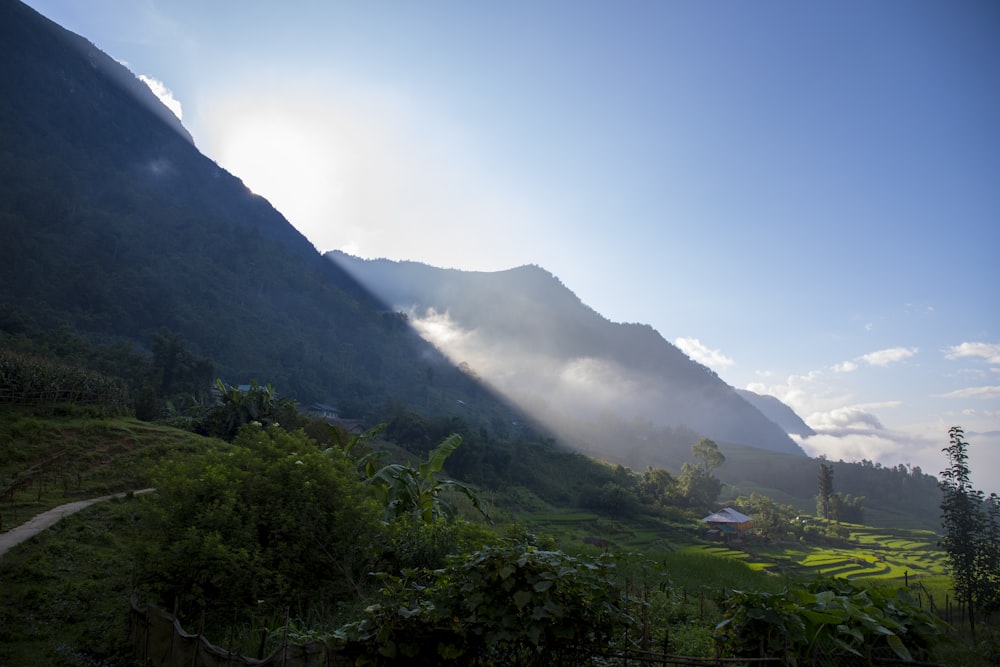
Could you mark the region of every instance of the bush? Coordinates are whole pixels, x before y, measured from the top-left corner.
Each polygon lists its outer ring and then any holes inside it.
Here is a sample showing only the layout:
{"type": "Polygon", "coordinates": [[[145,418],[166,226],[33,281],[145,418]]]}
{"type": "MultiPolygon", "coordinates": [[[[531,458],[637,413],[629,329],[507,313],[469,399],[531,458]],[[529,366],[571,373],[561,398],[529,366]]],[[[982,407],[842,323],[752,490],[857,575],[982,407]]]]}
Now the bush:
{"type": "Polygon", "coordinates": [[[610,557],[576,558],[557,551],[543,551],[520,542],[505,540],[474,552],[451,557],[446,568],[434,571],[407,571],[398,577],[383,575],[382,602],[368,607],[365,618],[342,627],[337,634],[346,644],[346,650],[362,664],[440,665],[453,661],[465,665],[520,664],[576,664],[579,660],[578,648],[591,645],[606,647],[613,642],[617,631],[634,623],[613,580],[614,563],[610,557]]]}
{"type": "Polygon", "coordinates": [[[716,627],[716,639],[728,654],[742,658],[778,657],[797,663],[820,655],[844,657],[848,655],[870,657],[873,651],[884,651],[906,661],[925,656],[942,639],[945,626],[938,618],[916,606],[904,589],[891,596],[880,591],[855,587],[845,579],[820,579],[806,589],[790,589],[778,594],[734,591],[725,602],[725,619],[716,627]]]}
{"type": "Polygon", "coordinates": [[[243,428],[232,445],[167,464],[154,472],[157,493],[147,496],[145,518],[151,540],[139,557],[140,584],[156,594],[164,605],[176,603],[181,611],[216,610],[230,618],[234,608],[268,606],[307,609],[331,600],[356,599],[360,583],[386,539],[379,511],[354,473],[353,464],[338,448],[322,453],[303,432],[288,433],[275,426],[265,428],[252,424],[243,428]]]}

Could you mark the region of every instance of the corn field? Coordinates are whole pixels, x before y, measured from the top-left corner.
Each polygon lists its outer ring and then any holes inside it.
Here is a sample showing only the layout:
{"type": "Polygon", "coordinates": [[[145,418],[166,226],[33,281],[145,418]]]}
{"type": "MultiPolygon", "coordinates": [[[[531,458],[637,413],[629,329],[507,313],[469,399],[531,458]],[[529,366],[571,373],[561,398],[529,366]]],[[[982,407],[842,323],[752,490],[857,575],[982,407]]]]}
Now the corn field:
{"type": "Polygon", "coordinates": [[[113,415],[123,414],[129,411],[130,403],[127,388],[119,381],[97,373],[47,360],[0,350],[0,404],[15,404],[19,405],[68,403],[101,407],[113,415]]]}

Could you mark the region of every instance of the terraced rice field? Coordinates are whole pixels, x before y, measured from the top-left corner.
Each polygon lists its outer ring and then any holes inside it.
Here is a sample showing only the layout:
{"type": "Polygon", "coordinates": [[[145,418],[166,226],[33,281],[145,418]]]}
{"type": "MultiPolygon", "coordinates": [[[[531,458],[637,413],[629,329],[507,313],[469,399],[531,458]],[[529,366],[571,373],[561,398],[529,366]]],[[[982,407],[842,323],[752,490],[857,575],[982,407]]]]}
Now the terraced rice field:
{"type": "Polygon", "coordinates": [[[694,545],[693,550],[741,560],[751,567],[807,577],[818,576],[844,577],[850,579],[873,578],[894,580],[946,577],[944,554],[936,543],[936,536],[928,531],[878,529],[861,526],[851,526],[850,538],[843,545],[829,546],[802,544],[784,544],[758,545],[749,543],[738,549],[716,546],[694,545]]]}
{"type": "Polygon", "coordinates": [[[832,576],[898,585],[905,583],[921,588],[917,595],[931,595],[942,605],[951,588],[942,550],[937,545],[937,535],[925,530],[876,528],[858,525],[846,525],[850,532],[848,538],[838,543],[818,544],[795,542],[763,544],[750,541],[733,546],[700,540],[700,526],[669,524],[651,521],[640,524],[623,524],[589,512],[571,511],[550,511],[521,516],[524,523],[532,529],[554,537],[563,545],[575,544],[581,547],[643,553],[670,561],[672,566],[695,564],[716,574],[714,581],[722,570],[710,563],[715,559],[724,559],[744,567],[726,569],[730,588],[740,577],[732,569],[772,574],[775,582],[788,577],[798,580],[810,580],[818,576],[832,576]]]}

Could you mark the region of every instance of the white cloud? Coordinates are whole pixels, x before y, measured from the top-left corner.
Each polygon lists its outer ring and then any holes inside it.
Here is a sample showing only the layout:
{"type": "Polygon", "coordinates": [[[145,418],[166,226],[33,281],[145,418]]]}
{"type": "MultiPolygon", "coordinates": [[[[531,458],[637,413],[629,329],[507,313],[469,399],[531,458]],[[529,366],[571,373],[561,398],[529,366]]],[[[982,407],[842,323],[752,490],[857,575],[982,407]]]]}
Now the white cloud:
{"type": "Polygon", "coordinates": [[[807,423],[816,431],[834,435],[847,432],[872,429],[879,430],[883,429],[881,422],[876,415],[858,406],[849,406],[821,413],[814,413],[806,418],[807,423]]]}
{"type": "Polygon", "coordinates": [[[839,436],[850,434],[885,430],[880,419],[872,410],[876,409],[895,408],[903,404],[899,401],[886,401],[878,403],[861,404],[835,408],[828,411],[810,414],[805,420],[813,429],[826,435],[839,436]]]}
{"type": "Polygon", "coordinates": [[[824,455],[831,460],[859,461],[864,459],[891,466],[903,463],[919,466],[926,472],[934,474],[940,469],[942,438],[946,441],[946,429],[942,426],[939,433],[926,425],[902,430],[886,427],[876,410],[896,408],[904,405],[899,401],[888,401],[877,403],[857,404],[809,415],[806,421],[818,433],[814,436],[794,438],[810,456],[824,455]]]}
{"type": "Polygon", "coordinates": [[[788,375],[784,383],[770,384],[762,382],[751,383],[745,388],[758,394],[774,396],[795,410],[800,416],[834,409],[852,403],[855,399],[838,391],[823,372],[814,370],[802,375],[788,375]]]}
{"type": "Polygon", "coordinates": [[[1000,344],[977,342],[964,342],[959,345],[950,347],[946,349],[946,359],[956,359],[968,357],[981,357],[991,364],[1000,364],[1000,344]]]}
{"type": "Polygon", "coordinates": [[[983,386],[979,387],[970,387],[953,391],[943,394],[935,395],[939,398],[969,398],[992,399],[1000,398],[1000,386],[983,386]]]}
{"type": "Polygon", "coordinates": [[[912,433],[883,428],[859,429],[839,434],[823,433],[807,437],[792,436],[811,457],[823,455],[832,460],[856,461],[869,460],[889,467],[904,463],[920,467],[924,473],[935,475],[944,464],[941,452],[942,440],[947,443],[947,437],[940,438],[921,433],[912,433]]]}
{"type": "Polygon", "coordinates": [[[150,89],[169,110],[176,115],[178,119],[182,120],[182,104],[173,96],[173,92],[162,82],[154,78],[144,74],[139,74],[138,78],[147,85],[150,89]]]}
{"type": "Polygon", "coordinates": [[[675,345],[694,360],[704,365],[714,369],[727,368],[733,365],[734,361],[730,358],[725,356],[720,350],[714,350],[709,348],[696,338],[678,337],[675,341],[675,345]]]}
{"type": "Polygon", "coordinates": [[[918,348],[913,348],[897,347],[882,350],[863,355],[859,358],[871,365],[878,366],[885,366],[902,361],[913,356],[918,353],[918,348]]]}
{"type": "Polygon", "coordinates": [[[846,361],[835,365],[831,368],[836,372],[841,373],[846,373],[855,371],[858,367],[858,365],[852,361],[846,361]]]}
{"type": "Polygon", "coordinates": [[[422,337],[428,340],[441,349],[447,349],[467,338],[471,333],[462,328],[451,319],[449,312],[439,313],[431,307],[425,315],[419,317],[413,312],[408,313],[412,325],[422,337]]]}

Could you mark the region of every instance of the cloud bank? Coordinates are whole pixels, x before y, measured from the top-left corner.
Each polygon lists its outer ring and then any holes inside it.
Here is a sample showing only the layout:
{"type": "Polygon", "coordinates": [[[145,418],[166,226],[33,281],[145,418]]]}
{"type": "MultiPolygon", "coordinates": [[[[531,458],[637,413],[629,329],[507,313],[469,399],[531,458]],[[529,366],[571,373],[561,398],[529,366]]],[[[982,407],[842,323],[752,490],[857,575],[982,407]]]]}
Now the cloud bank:
{"type": "Polygon", "coordinates": [[[172,91],[162,82],[154,78],[144,74],[139,74],[138,78],[150,88],[150,89],[157,97],[179,120],[183,120],[183,111],[181,103],[174,96],[172,91]]]}
{"type": "Polygon", "coordinates": [[[970,387],[936,395],[939,398],[959,398],[996,399],[1000,398],[1000,386],[983,386],[979,387],[970,387]]]}
{"type": "Polygon", "coordinates": [[[979,357],[984,359],[991,364],[1000,364],[1000,344],[987,343],[981,342],[964,342],[946,349],[946,358],[952,360],[971,357],[979,357]]]}
{"type": "Polygon", "coordinates": [[[900,362],[917,354],[919,348],[896,347],[882,350],[863,355],[860,359],[871,365],[884,367],[896,363],[900,362]]]}
{"type": "Polygon", "coordinates": [[[703,344],[698,338],[679,337],[674,340],[675,345],[692,359],[708,367],[716,370],[730,367],[734,364],[733,360],[725,355],[719,350],[712,349],[703,344]]]}

